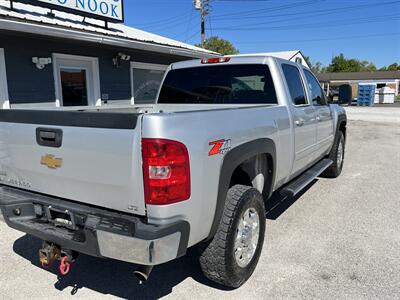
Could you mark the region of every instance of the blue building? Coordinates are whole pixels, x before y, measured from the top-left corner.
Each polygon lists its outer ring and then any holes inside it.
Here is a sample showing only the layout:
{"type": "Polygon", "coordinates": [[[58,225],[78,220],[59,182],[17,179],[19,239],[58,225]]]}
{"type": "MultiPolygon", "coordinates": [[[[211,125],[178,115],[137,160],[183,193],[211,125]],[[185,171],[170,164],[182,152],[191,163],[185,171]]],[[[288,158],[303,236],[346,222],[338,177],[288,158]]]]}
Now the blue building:
{"type": "Polygon", "coordinates": [[[37,6],[15,2],[11,10],[9,1],[0,0],[0,108],[34,108],[76,106],[99,106],[107,104],[132,103],[149,103],[154,102],[160,83],[169,64],[188,59],[215,56],[216,54],[200,48],[120,24],[110,23],[105,28],[105,22],[101,20],[85,17],[69,12],[57,11],[37,6]]]}

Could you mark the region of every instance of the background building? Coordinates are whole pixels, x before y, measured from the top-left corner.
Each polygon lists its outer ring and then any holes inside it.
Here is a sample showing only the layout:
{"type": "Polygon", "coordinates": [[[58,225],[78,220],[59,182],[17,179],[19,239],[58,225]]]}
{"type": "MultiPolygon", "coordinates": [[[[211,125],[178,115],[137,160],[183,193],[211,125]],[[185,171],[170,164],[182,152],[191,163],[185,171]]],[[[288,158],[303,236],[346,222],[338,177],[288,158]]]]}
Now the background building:
{"type": "Polygon", "coordinates": [[[394,90],[397,97],[400,91],[400,71],[377,71],[375,72],[358,72],[336,73],[325,73],[317,74],[318,79],[324,87],[328,94],[333,90],[336,89],[342,85],[350,85],[352,88],[352,99],[356,98],[358,94],[358,84],[375,84],[377,89],[388,87],[394,90]]]}
{"type": "Polygon", "coordinates": [[[15,2],[12,10],[9,1],[0,0],[0,108],[24,108],[72,106],[98,106],[108,103],[130,102],[135,103],[149,103],[153,102],[167,66],[174,62],[195,58],[203,58],[217,55],[216,53],[120,24],[109,23],[106,28],[104,21],[81,16],[77,14],[52,10],[46,8],[15,2]]]}

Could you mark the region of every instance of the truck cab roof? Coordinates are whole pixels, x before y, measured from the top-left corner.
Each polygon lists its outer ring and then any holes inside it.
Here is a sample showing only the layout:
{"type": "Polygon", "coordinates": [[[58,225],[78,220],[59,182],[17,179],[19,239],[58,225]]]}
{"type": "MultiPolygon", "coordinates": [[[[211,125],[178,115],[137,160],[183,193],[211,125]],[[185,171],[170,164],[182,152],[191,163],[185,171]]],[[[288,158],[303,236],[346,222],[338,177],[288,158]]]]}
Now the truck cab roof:
{"type": "Polygon", "coordinates": [[[170,66],[170,70],[176,69],[196,67],[215,65],[216,66],[220,65],[233,64],[267,64],[268,62],[273,60],[278,61],[292,63],[296,63],[304,67],[306,67],[304,64],[287,59],[282,56],[278,56],[273,53],[259,53],[255,54],[250,54],[230,55],[218,57],[222,60],[218,62],[213,61],[219,58],[196,59],[174,63],[170,66]],[[208,63],[207,61],[210,60],[214,62],[208,63]]]}
{"type": "Polygon", "coordinates": [[[189,68],[193,67],[210,66],[214,65],[216,66],[220,65],[235,64],[266,64],[270,60],[278,59],[276,57],[268,56],[260,54],[256,56],[252,55],[244,56],[224,56],[220,57],[221,63],[212,61],[219,58],[201,59],[197,59],[173,63],[170,67],[171,71],[173,69],[189,68]],[[210,60],[213,62],[206,62],[210,60]]]}

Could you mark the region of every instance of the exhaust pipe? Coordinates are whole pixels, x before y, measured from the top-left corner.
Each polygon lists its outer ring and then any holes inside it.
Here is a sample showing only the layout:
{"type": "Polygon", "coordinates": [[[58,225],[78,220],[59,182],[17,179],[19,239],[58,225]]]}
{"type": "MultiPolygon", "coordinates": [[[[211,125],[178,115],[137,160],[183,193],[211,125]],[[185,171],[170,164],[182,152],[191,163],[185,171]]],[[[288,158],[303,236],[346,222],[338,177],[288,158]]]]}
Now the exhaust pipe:
{"type": "Polygon", "coordinates": [[[140,266],[138,270],[134,271],[134,273],[135,277],[139,280],[140,284],[147,281],[152,271],[154,266],[140,266]]]}

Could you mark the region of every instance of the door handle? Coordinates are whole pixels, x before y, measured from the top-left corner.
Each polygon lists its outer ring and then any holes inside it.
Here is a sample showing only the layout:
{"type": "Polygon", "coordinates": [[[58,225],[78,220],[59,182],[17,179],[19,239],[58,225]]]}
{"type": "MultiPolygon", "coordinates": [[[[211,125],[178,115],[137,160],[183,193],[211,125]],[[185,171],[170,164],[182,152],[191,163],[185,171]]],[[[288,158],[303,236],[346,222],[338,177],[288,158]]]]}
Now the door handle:
{"type": "Polygon", "coordinates": [[[296,126],[301,127],[304,125],[304,121],[302,120],[296,120],[295,122],[296,126]]]}
{"type": "Polygon", "coordinates": [[[38,144],[38,145],[48,147],[60,148],[62,144],[62,141],[63,133],[61,129],[43,128],[37,128],[36,131],[36,140],[38,144]]]}
{"type": "Polygon", "coordinates": [[[316,119],[318,122],[322,122],[320,121],[322,120],[320,116],[317,116],[316,119]]]}

